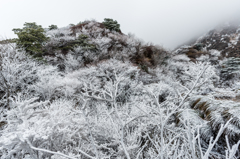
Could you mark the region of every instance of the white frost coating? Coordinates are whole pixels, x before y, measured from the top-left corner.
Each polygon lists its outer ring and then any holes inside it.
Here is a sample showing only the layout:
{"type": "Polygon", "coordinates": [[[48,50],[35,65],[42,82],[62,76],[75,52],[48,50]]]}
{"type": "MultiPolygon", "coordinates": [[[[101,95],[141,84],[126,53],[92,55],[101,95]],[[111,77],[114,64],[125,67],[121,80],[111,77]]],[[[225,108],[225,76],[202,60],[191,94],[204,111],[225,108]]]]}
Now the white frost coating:
{"type": "Polygon", "coordinates": [[[221,52],[217,50],[213,49],[209,51],[212,56],[221,56],[221,52]]]}
{"type": "Polygon", "coordinates": [[[232,35],[232,37],[230,39],[231,44],[232,42],[232,45],[236,45],[238,42],[240,35],[240,34],[236,34],[232,35]]]}
{"type": "Polygon", "coordinates": [[[172,59],[176,60],[185,61],[190,61],[190,59],[186,56],[188,55],[182,54],[181,55],[177,55],[172,57],[172,59]]]}
{"type": "Polygon", "coordinates": [[[212,44],[211,43],[206,47],[210,47],[212,44]]]}
{"type": "Polygon", "coordinates": [[[56,29],[47,31],[46,34],[46,36],[51,37],[55,37],[60,35],[65,36],[69,35],[73,32],[70,30],[70,27],[64,27],[62,28],[56,29]]]}
{"type": "Polygon", "coordinates": [[[196,58],[198,61],[208,61],[209,59],[209,55],[201,55],[200,57],[196,58]]]}

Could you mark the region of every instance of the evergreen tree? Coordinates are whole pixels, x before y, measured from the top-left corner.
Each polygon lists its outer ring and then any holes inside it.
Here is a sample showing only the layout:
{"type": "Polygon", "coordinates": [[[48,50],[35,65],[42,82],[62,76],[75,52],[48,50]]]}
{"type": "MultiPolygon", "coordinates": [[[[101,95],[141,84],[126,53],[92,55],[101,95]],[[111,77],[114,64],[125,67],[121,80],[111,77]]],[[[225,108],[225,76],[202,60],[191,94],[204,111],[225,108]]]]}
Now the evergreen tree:
{"type": "Polygon", "coordinates": [[[53,25],[53,24],[49,26],[49,30],[53,30],[58,29],[57,25],[53,25]]]}
{"type": "Polygon", "coordinates": [[[41,57],[43,52],[43,47],[44,43],[49,39],[45,36],[44,32],[45,32],[41,25],[37,25],[34,21],[33,23],[25,23],[23,28],[22,29],[18,28],[17,29],[13,29],[14,33],[17,34],[18,38],[16,41],[16,43],[19,48],[23,48],[26,52],[35,57],[41,57]]]}
{"type": "Polygon", "coordinates": [[[112,31],[113,30],[117,32],[120,32],[120,24],[117,24],[119,23],[115,20],[109,18],[105,18],[103,23],[107,29],[108,29],[112,31]]]}

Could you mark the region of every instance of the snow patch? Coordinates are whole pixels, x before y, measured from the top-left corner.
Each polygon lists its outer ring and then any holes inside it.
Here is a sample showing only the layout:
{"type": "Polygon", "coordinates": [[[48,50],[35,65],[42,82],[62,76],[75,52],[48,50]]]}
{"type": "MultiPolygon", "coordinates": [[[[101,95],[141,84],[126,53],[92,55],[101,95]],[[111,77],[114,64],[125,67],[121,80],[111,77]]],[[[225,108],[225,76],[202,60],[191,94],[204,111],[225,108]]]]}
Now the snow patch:
{"type": "Polygon", "coordinates": [[[180,54],[182,55],[177,55],[172,58],[175,60],[186,61],[190,61],[190,57],[189,59],[185,54],[180,54]]]}
{"type": "Polygon", "coordinates": [[[221,54],[221,52],[217,50],[213,49],[209,51],[212,56],[220,56],[221,54]]]}

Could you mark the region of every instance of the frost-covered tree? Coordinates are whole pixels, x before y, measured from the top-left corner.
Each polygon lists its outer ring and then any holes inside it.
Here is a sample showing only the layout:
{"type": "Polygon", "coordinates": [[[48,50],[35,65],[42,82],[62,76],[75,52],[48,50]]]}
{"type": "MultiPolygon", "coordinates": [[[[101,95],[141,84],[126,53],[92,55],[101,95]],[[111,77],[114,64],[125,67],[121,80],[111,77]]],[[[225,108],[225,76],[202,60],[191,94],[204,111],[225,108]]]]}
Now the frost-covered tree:
{"type": "Polygon", "coordinates": [[[29,93],[29,87],[37,80],[37,76],[35,76],[36,72],[40,67],[38,63],[34,61],[22,52],[17,51],[15,46],[13,45],[4,45],[0,54],[0,81],[1,85],[0,89],[2,93],[1,94],[1,103],[3,107],[5,106],[9,106],[9,97],[21,92],[26,94],[29,93]]]}

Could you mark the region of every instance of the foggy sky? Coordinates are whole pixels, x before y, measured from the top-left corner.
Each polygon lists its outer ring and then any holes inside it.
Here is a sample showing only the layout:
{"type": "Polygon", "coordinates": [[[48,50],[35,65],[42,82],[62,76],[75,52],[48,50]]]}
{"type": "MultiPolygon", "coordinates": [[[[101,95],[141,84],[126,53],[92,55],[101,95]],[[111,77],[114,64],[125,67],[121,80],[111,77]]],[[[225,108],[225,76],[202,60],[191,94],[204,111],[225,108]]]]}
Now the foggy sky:
{"type": "Polygon", "coordinates": [[[0,36],[3,38],[12,38],[17,36],[12,31],[13,28],[22,28],[25,22],[34,22],[45,27],[54,24],[60,27],[66,26],[71,23],[76,24],[81,21],[94,19],[100,22],[102,22],[104,18],[110,18],[117,20],[123,33],[134,33],[138,38],[142,39],[146,42],[153,42],[154,44],[158,44],[166,48],[172,49],[177,46],[189,40],[206,32],[221,23],[233,19],[240,19],[240,0],[0,0],[0,36]]]}

